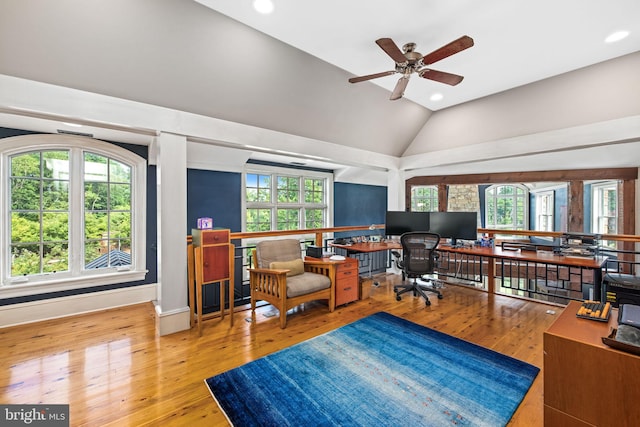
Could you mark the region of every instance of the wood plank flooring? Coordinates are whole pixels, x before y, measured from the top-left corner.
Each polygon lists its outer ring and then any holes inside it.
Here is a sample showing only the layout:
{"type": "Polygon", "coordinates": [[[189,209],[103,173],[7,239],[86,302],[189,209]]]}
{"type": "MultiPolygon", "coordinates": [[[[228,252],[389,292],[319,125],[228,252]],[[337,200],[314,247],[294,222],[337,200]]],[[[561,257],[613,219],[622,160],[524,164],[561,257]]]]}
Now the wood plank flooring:
{"type": "MultiPolygon", "coordinates": [[[[203,337],[198,337],[197,328],[158,338],[155,328],[155,313],[151,302],[84,315],[0,329],[0,401],[4,404],[70,404],[71,426],[139,426],[144,425],[183,426],[224,426],[228,423],[204,383],[204,379],[379,311],[384,311],[515,357],[542,368],[543,360],[543,332],[561,312],[563,308],[503,296],[493,295],[462,286],[446,285],[442,301],[432,297],[432,306],[426,307],[423,300],[405,294],[401,302],[396,302],[392,289],[399,276],[383,274],[377,277],[381,286],[372,288],[371,297],[339,308],[331,314],[322,302],[306,304],[290,312],[286,329],[280,329],[276,310],[267,305],[257,311],[255,322],[249,322],[250,311],[237,312],[234,326],[230,328],[228,320],[211,319],[203,322],[203,337]],[[549,309],[556,311],[556,315],[546,314],[549,309]]],[[[509,425],[514,426],[543,426],[542,371],[509,425]]]]}

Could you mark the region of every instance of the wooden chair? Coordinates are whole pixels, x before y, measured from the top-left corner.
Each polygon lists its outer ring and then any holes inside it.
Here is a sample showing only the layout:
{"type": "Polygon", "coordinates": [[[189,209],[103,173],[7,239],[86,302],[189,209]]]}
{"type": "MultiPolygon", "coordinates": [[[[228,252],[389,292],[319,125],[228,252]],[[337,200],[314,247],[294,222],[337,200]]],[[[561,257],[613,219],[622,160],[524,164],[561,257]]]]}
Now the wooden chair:
{"type": "Polygon", "coordinates": [[[293,307],[314,300],[328,300],[329,311],[333,313],[335,306],[335,286],[336,264],[332,262],[325,262],[321,260],[302,260],[300,241],[293,239],[281,239],[258,242],[253,254],[254,268],[249,269],[250,275],[251,301],[252,318],[255,318],[256,301],[261,300],[267,301],[278,309],[280,314],[280,327],[284,329],[286,325],[287,311],[293,307]]]}

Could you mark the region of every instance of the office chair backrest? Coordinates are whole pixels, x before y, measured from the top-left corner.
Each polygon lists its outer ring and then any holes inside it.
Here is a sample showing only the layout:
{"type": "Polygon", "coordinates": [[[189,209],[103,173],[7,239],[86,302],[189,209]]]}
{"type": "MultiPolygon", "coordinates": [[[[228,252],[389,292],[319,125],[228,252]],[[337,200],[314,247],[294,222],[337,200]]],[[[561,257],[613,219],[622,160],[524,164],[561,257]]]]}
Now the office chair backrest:
{"type": "Polygon", "coordinates": [[[421,275],[434,272],[435,267],[436,251],[440,238],[439,234],[427,232],[410,232],[402,235],[400,240],[403,248],[403,269],[408,277],[417,277],[421,275]]]}

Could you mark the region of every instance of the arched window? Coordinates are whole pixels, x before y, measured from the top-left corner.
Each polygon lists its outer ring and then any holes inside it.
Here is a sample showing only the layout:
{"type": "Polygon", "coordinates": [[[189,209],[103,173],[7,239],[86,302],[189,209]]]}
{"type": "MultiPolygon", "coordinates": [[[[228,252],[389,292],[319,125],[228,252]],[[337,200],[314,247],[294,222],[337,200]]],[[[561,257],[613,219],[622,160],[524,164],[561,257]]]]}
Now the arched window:
{"type": "Polygon", "coordinates": [[[0,170],[3,184],[0,193],[2,205],[2,231],[0,239],[0,267],[1,277],[0,296],[6,297],[141,280],[145,274],[146,160],[130,151],[106,142],[88,138],[64,135],[30,135],[2,139],[0,170]]]}
{"type": "Polygon", "coordinates": [[[524,230],[528,229],[528,190],[524,185],[516,184],[499,184],[488,187],[485,191],[485,196],[486,228],[512,230],[524,230]]]}

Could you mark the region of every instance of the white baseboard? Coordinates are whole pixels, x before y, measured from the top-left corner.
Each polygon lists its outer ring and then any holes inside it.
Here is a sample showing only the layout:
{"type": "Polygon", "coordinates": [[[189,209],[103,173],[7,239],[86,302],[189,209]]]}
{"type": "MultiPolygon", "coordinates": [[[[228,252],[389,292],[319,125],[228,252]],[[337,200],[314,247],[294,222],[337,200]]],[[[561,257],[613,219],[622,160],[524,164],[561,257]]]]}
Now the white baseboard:
{"type": "Polygon", "coordinates": [[[158,304],[156,304],[156,329],[159,335],[162,336],[190,329],[190,310],[188,306],[184,307],[181,309],[174,310],[167,312],[162,312],[158,304]]]}
{"type": "Polygon", "coordinates": [[[153,301],[157,299],[157,284],[149,284],[99,292],[90,293],[10,305],[0,307],[0,328],[75,315],[117,307],[153,301]]]}

